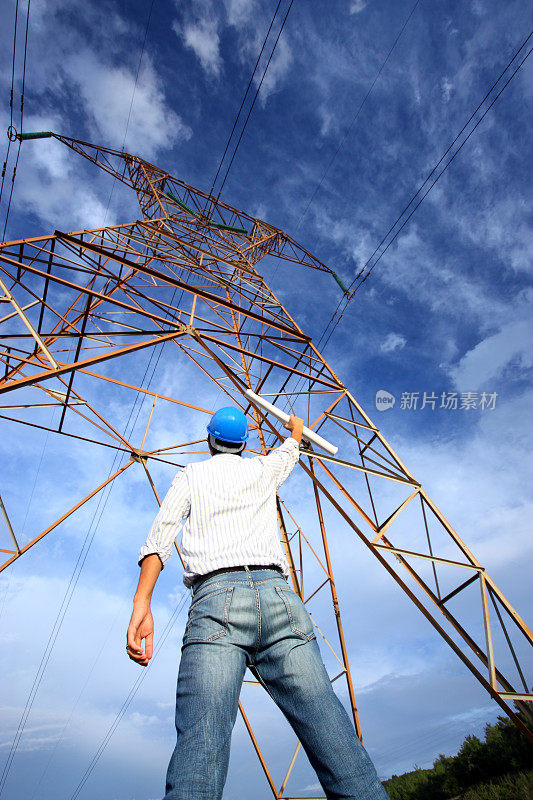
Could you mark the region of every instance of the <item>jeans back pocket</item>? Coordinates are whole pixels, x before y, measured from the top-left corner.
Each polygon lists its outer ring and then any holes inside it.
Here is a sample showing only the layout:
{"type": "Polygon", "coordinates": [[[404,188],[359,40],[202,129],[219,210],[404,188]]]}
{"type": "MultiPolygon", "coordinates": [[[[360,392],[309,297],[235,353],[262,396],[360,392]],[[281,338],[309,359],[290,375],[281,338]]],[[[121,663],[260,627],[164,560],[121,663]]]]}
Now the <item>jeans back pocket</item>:
{"type": "Polygon", "coordinates": [[[191,605],[183,640],[183,645],[195,642],[211,642],[228,634],[228,627],[229,613],[234,586],[228,587],[220,588],[200,598],[191,605]]]}
{"type": "Polygon", "coordinates": [[[300,597],[288,586],[280,586],[278,585],[274,587],[277,593],[282,600],[286,609],[291,630],[296,634],[308,640],[316,638],[313,627],[313,623],[308,612],[300,597]]]}

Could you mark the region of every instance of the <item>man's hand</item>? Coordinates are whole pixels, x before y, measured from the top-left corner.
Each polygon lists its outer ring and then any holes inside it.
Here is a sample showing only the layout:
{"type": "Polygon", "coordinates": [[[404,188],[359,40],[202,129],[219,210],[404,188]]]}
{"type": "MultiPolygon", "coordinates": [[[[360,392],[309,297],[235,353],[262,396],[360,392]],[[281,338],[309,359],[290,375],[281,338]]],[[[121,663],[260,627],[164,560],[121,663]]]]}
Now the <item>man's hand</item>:
{"type": "Polygon", "coordinates": [[[153,652],[153,633],[154,625],[149,603],[141,602],[143,603],[135,603],[127,633],[127,651],[129,658],[142,666],[147,666],[153,652]],[[145,640],[145,647],[143,651],[142,640],[145,640]]]}
{"type": "Polygon", "coordinates": [[[303,428],[304,424],[303,419],[299,418],[294,415],[291,415],[288,422],[283,426],[291,432],[291,436],[297,441],[298,445],[300,445],[302,437],[303,428]]]}

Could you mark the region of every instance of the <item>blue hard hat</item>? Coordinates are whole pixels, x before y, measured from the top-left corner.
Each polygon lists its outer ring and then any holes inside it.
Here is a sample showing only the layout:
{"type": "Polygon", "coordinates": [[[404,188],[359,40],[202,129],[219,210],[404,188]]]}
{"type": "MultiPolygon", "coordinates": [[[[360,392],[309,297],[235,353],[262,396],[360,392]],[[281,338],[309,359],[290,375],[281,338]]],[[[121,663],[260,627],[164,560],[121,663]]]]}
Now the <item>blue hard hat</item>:
{"type": "Polygon", "coordinates": [[[246,417],[240,409],[233,407],[224,407],[216,412],[212,417],[207,427],[207,432],[217,439],[226,442],[238,444],[243,443],[248,439],[248,426],[246,417]]]}

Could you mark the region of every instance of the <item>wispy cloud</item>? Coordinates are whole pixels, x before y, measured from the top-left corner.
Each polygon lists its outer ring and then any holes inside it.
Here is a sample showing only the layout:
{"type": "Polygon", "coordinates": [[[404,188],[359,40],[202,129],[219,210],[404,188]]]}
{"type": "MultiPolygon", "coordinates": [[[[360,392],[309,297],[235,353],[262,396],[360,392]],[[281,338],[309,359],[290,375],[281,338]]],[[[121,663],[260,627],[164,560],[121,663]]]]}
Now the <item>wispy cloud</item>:
{"type": "Polygon", "coordinates": [[[393,352],[398,349],[402,349],[406,345],[406,340],[404,336],[391,332],[387,336],[380,346],[380,351],[385,353],[389,353],[393,352]]]}
{"type": "Polygon", "coordinates": [[[126,134],[125,149],[152,158],[161,148],[169,148],[178,141],[190,138],[192,131],[166,103],[163,88],[148,55],[144,56],[142,69],[135,87],[135,75],[127,69],[109,66],[101,61],[94,52],[86,51],[69,58],[65,66],[70,81],[74,81],[84,102],[93,138],[97,140],[103,140],[115,147],[121,148],[126,134]],[[131,117],[128,112],[133,101],[131,117]]]}
{"type": "Polygon", "coordinates": [[[224,0],[229,24],[239,28],[249,23],[252,16],[260,15],[260,9],[257,0],[224,0]]]}
{"type": "Polygon", "coordinates": [[[191,49],[198,58],[203,69],[209,76],[217,78],[221,72],[223,62],[220,52],[219,17],[211,0],[196,0],[191,9],[185,13],[183,22],[173,22],[173,29],[177,36],[181,38],[187,48],[191,49]]]}
{"type": "MultiPolygon", "coordinates": [[[[281,86],[289,71],[293,59],[292,50],[287,38],[285,30],[279,40],[275,51],[262,84],[260,92],[260,101],[264,107],[268,98],[281,86]]],[[[254,80],[258,86],[263,71],[259,69],[259,73],[254,80]]]]}
{"type": "Polygon", "coordinates": [[[353,0],[350,4],[350,14],[357,14],[363,11],[368,4],[368,0],[353,0]]]}
{"type": "Polygon", "coordinates": [[[533,336],[533,327],[529,319],[510,321],[498,332],[484,339],[473,348],[463,355],[458,363],[450,367],[449,373],[458,389],[463,391],[476,390],[487,386],[490,381],[499,383],[504,375],[506,370],[519,372],[529,369],[533,364],[530,343],[533,336]]]}

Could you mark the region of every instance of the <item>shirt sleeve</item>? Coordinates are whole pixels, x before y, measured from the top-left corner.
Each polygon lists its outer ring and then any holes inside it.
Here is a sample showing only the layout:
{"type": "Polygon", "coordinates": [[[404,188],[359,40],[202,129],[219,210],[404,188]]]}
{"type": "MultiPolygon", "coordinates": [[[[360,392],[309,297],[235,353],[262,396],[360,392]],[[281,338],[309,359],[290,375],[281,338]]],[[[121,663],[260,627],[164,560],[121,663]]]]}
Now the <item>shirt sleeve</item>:
{"type": "Polygon", "coordinates": [[[139,554],[139,565],[146,556],[152,554],[158,554],[164,567],[171,554],[173,544],[183,522],[190,513],[190,492],[185,469],[178,472],[174,478],[170,488],[163,501],[149,533],[146,541],[139,554]]]}
{"type": "Polygon", "coordinates": [[[277,448],[272,451],[266,456],[262,457],[265,464],[274,471],[276,488],[279,488],[288,477],[297,462],[299,458],[299,446],[297,441],[293,437],[289,437],[277,448]]]}

